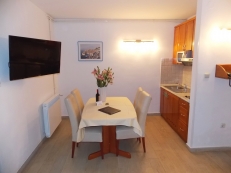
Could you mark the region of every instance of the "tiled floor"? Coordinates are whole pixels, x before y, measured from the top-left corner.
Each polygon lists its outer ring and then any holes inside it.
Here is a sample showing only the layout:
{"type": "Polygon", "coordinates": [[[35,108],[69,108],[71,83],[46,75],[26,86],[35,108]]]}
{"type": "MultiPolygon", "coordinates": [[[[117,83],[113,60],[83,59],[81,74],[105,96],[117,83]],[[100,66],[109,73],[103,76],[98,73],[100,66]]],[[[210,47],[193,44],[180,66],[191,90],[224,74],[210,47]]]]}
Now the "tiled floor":
{"type": "Polygon", "coordinates": [[[36,154],[25,168],[22,173],[97,173],[231,173],[231,151],[223,152],[208,152],[190,153],[185,144],[178,136],[160,116],[147,116],[146,133],[146,147],[147,153],[143,153],[142,144],[139,144],[135,139],[120,141],[120,148],[127,151],[131,152],[132,158],[130,159],[121,157],[117,157],[113,154],[106,154],[104,160],[98,158],[91,160],[87,159],[89,154],[100,149],[98,143],[81,143],[75,152],[75,157],[71,159],[71,129],[69,119],[64,119],[53,136],[45,141],[36,154]]]}

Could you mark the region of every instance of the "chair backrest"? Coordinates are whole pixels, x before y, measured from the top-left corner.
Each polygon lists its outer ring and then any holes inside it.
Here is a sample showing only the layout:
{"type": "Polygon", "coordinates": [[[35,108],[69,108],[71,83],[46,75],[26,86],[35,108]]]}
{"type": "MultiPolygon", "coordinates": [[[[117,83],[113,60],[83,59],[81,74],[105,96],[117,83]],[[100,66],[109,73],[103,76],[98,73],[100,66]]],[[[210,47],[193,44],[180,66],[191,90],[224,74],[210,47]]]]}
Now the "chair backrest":
{"type": "Polygon", "coordinates": [[[137,90],[134,101],[134,105],[133,103],[135,109],[136,109],[138,100],[139,100],[139,97],[141,93],[143,90],[140,86],[137,90]]]}
{"type": "Polygon", "coordinates": [[[137,102],[137,110],[136,108],[137,117],[139,124],[142,130],[142,135],[144,138],[145,134],[145,129],[146,119],[148,111],[152,98],[147,92],[143,91],[142,91],[139,97],[139,100],[137,102]]]}
{"type": "Polygon", "coordinates": [[[79,123],[81,118],[79,108],[76,102],[76,101],[75,97],[71,94],[69,94],[65,99],[64,101],[66,106],[70,121],[72,130],[72,141],[77,141],[77,134],[79,126],[79,123]]]}
{"type": "Polygon", "coordinates": [[[84,104],[80,93],[78,89],[74,89],[74,90],[70,92],[75,96],[78,106],[79,106],[80,114],[81,116],[84,106],[84,104]]]}

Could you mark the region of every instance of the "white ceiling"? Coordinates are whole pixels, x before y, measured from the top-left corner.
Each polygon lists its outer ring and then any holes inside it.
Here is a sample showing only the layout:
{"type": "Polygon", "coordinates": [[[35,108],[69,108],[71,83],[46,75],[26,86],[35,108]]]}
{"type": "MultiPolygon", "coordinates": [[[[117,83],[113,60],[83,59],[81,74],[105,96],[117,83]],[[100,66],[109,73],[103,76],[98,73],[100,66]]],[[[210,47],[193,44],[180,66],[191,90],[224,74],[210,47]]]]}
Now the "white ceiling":
{"type": "Polygon", "coordinates": [[[196,14],[196,6],[197,0],[30,0],[35,4],[41,9],[51,16],[56,19],[109,19],[186,19],[196,14]]]}

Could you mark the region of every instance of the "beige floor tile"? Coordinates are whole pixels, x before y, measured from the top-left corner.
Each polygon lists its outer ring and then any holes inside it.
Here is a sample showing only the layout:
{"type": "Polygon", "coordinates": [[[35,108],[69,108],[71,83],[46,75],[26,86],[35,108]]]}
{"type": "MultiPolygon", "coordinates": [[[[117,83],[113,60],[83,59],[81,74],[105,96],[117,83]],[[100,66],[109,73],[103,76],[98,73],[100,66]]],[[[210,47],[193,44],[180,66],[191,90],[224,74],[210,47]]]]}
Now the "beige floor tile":
{"type": "Polygon", "coordinates": [[[146,135],[145,139],[147,152],[144,154],[142,144],[135,139],[125,140],[120,141],[120,149],[127,151],[131,153],[132,158],[129,159],[119,156],[117,158],[115,154],[107,154],[104,159],[98,158],[91,160],[87,159],[89,154],[96,151],[100,148],[98,143],[80,143],[79,147],[75,149],[75,155],[73,159],[71,157],[71,129],[69,119],[63,119],[60,125],[51,138],[45,140],[35,155],[30,161],[22,172],[25,173],[231,173],[231,151],[223,152],[205,152],[193,153],[189,152],[187,146],[169,125],[159,116],[147,116],[146,135]]]}

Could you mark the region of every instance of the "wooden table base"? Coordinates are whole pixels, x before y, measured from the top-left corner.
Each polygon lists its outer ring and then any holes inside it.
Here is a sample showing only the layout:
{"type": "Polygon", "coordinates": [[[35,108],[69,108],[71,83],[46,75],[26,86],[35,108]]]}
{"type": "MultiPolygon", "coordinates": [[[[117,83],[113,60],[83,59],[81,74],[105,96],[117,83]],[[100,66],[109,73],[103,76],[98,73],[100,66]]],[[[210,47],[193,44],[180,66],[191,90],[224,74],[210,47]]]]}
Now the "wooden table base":
{"type": "MultiPolygon", "coordinates": [[[[103,147],[103,153],[105,154],[112,153],[116,155],[116,126],[104,126],[102,127],[103,147]]],[[[96,151],[98,152],[93,153],[88,156],[88,160],[95,159],[93,158],[101,157],[101,151],[96,151]]],[[[118,155],[128,158],[131,158],[131,154],[130,153],[125,151],[119,150],[118,155]]]]}

